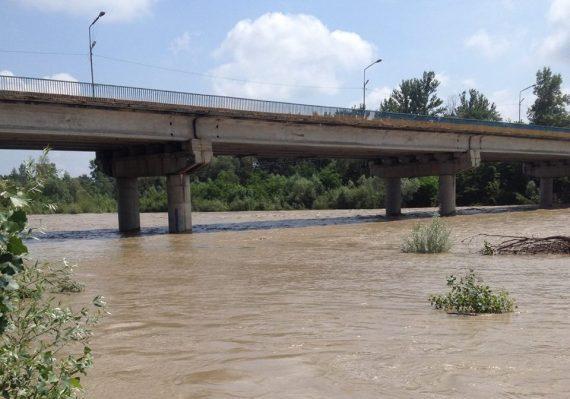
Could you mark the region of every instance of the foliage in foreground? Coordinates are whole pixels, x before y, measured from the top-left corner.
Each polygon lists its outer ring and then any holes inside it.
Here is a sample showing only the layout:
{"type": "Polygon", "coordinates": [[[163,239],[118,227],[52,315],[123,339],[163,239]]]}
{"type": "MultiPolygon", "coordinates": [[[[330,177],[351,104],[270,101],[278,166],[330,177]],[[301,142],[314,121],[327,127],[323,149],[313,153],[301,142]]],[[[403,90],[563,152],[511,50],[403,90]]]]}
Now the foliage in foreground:
{"type": "Polygon", "coordinates": [[[430,224],[423,224],[419,223],[414,226],[409,236],[405,238],[401,248],[404,253],[440,253],[449,251],[452,245],[450,238],[451,230],[439,217],[434,217],[430,224]]]}
{"type": "Polygon", "coordinates": [[[91,351],[87,344],[91,334],[91,328],[99,319],[104,304],[101,297],[94,298],[95,312],[84,308],[78,311],[64,305],[56,298],[56,294],[81,291],[83,287],[71,278],[72,267],[66,262],[58,266],[33,262],[27,256],[28,250],[23,239],[31,235],[31,230],[27,228],[26,210],[34,203],[34,199],[44,186],[41,170],[31,162],[27,167],[27,177],[30,184],[20,187],[12,181],[0,180],[0,398],[25,398],[60,399],[81,397],[82,391],[80,377],[92,364],[91,351]]]}
{"type": "Polygon", "coordinates": [[[458,280],[454,275],[450,275],[447,280],[447,286],[451,289],[446,295],[432,295],[428,298],[431,304],[436,310],[443,310],[450,313],[467,314],[496,313],[503,313],[512,312],[516,307],[514,300],[510,297],[508,291],[500,290],[495,292],[476,275],[472,269],[466,275],[458,280]]]}

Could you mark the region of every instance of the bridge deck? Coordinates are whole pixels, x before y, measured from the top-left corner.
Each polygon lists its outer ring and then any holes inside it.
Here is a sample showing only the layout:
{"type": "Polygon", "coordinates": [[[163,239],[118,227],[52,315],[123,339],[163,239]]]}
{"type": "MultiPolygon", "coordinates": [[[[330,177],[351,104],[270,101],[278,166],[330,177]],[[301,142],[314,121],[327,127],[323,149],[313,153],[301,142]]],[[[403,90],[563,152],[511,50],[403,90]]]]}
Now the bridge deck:
{"type": "MultiPolygon", "coordinates": [[[[458,142],[468,140],[470,148],[472,139],[487,137],[487,141],[513,139],[526,139],[526,147],[532,156],[531,140],[537,140],[551,147],[550,139],[563,145],[557,156],[570,157],[570,129],[513,123],[495,122],[357,110],[348,108],[318,106],[127,87],[15,77],[0,76],[0,148],[40,148],[48,144],[57,149],[83,150],[90,151],[113,148],[134,144],[188,140],[192,134],[196,136],[196,126],[208,125],[209,137],[216,153],[263,155],[271,135],[262,136],[264,128],[288,130],[289,141],[277,140],[269,155],[278,155],[281,150],[285,156],[346,156],[373,158],[379,155],[378,149],[385,144],[384,154],[410,153],[423,151],[419,134],[415,147],[388,145],[386,141],[368,145],[358,137],[375,133],[384,134],[389,133],[401,141],[407,134],[422,133],[425,139],[427,133],[437,134],[442,151],[454,151],[453,138],[455,134],[458,142]],[[212,121],[223,121],[228,130],[261,129],[258,137],[254,139],[245,132],[241,137],[211,133],[220,126],[212,121]],[[307,144],[300,137],[318,127],[325,145],[316,153],[306,145],[315,146],[307,134],[307,144]],[[334,147],[348,145],[333,135],[354,135],[351,144],[358,144],[349,151],[337,152],[334,147]],[[162,115],[162,120],[142,117],[152,114],[162,115]],[[120,128],[127,123],[132,126],[120,128]]],[[[435,145],[429,145],[430,139],[426,141],[425,151],[434,151],[435,145]]],[[[513,160],[527,150],[513,150],[513,160]]],[[[458,145],[456,151],[462,151],[462,146],[458,145]]]]}

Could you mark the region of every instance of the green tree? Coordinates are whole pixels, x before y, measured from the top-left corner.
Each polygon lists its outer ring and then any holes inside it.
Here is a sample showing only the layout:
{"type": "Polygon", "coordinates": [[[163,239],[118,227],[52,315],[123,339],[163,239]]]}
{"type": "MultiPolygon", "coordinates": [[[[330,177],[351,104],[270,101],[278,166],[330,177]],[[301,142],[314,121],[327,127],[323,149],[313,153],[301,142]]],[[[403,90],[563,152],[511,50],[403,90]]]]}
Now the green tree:
{"type": "Polygon", "coordinates": [[[382,102],[380,106],[380,111],[416,114],[434,116],[441,116],[445,109],[443,102],[437,95],[437,90],[440,83],[435,77],[434,71],[426,71],[421,78],[415,78],[401,81],[399,88],[394,89],[390,97],[382,102]]]}
{"type": "Polygon", "coordinates": [[[528,111],[529,120],[534,124],[551,126],[564,127],[570,126],[570,115],[566,107],[570,105],[570,95],[563,94],[561,89],[562,81],[562,76],[559,74],[553,74],[549,67],[545,67],[536,73],[536,85],[534,88],[534,93],[537,97],[534,103],[528,111]]]}
{"type": "Polygon", "coordinates": [[[450,116],[467,119],[472,119],[494,121],[501,121],[502,118],[496,108],[496,105],[488,100],[486,96],[475,89],[470,89],[468,93],[464,90],[459,96],[459,104],[454,109],[450,110],[450,116]]]}

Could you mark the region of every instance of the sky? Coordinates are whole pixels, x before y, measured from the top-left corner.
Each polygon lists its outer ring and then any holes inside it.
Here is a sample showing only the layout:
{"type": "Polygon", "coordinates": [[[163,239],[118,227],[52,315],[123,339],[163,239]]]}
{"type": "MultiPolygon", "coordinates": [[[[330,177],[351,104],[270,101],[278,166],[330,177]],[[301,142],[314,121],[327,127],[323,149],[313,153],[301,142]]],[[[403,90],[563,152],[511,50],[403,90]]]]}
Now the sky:
{"type": "MultiPolygon", "coordinates": [[[[418,77],[426,70],[433,70],[441,82],[439,95],[447,104],[463,90],[477,88],[495,102],[504,119],[518,120],[518,96],[521,89],[533,83],[538,69],[548,65],[565,79],[564,91],[570,92],[570,0],[372,0],[368,1],[296,0],[209,0],[0,0],[0,74],[66,80],[89,81],[88,26],[102,9],[107,13],[93,27],[95,81],[100,83],[336,106],[358,105],[362,98],[362,68],[379,58],[384,60],[368,70],[367,109],[376,108],[403,79],[418,77]]],[[[74,176],[89,172],[89,160],[94,158],[94,153],[54,152],[49,155],[60,169],[74,176]]],[[[37,152],[29,151],[0,150],[0,174],[6,173],[37,152]]],[[[522,114],[533,100],[531,93],[526,93],[522,114]]]]}

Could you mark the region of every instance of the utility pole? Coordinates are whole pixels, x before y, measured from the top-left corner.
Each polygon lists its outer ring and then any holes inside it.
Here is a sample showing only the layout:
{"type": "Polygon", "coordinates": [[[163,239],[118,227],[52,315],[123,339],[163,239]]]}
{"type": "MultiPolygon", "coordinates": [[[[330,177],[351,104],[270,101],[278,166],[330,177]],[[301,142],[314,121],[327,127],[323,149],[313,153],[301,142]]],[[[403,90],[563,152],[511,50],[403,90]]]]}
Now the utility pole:
{"type": "Polygon", "coordinates": [[[382,59],[378,59],[363,69],[363,111],[367,110],[366,109],[366,87],[369,81],[367,80],[366,79],[366,70],[378,63],[382,62],[382,59]]]}
{"type": "Polygon", "coordinates": [[[518,107],[519,123],[522,123],[521,111],[521,107],[522,103],[525,99],[526,98],[522,98],[522,93],[527,90],[536,86],[536,84],[534,84],[522,89],[519,93],[519,100],[518,107]]]}
{"type": "Polygon", "coordinates": [[[102,10],[89,26],[89,50],[90,64],[91,78],[92,92],[92,96],[95,97],[94,79],[93,66],[93,48],[95,47],[96,43],[95,41],[92,41],[91,36],[91,29],[94,24],[103,16],[106,14],[102,10]]]}

